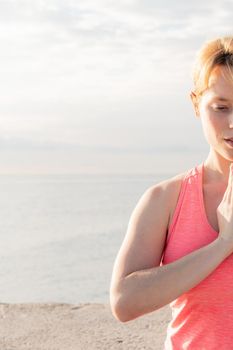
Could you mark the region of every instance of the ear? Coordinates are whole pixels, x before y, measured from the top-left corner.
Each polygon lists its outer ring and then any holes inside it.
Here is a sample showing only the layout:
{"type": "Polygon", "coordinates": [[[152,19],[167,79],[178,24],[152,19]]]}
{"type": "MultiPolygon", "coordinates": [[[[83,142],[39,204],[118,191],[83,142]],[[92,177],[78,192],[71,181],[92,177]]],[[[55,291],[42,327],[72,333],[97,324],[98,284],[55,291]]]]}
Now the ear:
{"type": "Polygon", "coordinates": [[[192,90],[190,94],[190,95],[194,108],[196,116],[198,117],[200,116],[199,109],[199,104],[197,96],[192,90]]]}

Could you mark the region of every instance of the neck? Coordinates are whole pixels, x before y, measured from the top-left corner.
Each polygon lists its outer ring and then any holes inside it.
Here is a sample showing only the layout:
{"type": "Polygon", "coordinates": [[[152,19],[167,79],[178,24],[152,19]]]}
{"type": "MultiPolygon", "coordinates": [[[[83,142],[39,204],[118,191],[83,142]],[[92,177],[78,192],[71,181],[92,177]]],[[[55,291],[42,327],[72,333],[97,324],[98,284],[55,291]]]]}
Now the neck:
{"type": "Polygon", "coordinates": [[[207,184],[217,184],[215,183],[222,184],[224,188],[228,185],[228,181],[230,168],[230,165],[233,161],[218,157],[214,154],[210,152],[210,153],[204,163],[205,179],[207,184]]]}

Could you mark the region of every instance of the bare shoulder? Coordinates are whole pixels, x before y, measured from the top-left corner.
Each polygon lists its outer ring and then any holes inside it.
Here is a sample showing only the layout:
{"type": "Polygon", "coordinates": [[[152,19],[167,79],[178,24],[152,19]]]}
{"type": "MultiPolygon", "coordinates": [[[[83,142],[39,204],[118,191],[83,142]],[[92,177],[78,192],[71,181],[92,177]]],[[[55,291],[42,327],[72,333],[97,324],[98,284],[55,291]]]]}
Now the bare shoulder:
{"type": "Polygon", "coordinates": [[[168,231],[169,220],[171,212],[176,203],[176,197],[178,197],[181,183],[185,173],[182,173],[163,181],[149,187],[142,195],[132,213],[129,221],[127,231],[115,261],[112,278],[112,291],[117,290],[120,284],[119,281],[120,281],[133,272],[159,265],[163,252],[166,240],[166,236],[168,231]]]}
{"type": "Polygon", "coordinates": [[[163,197],[164,201],[168,203],[169,211],[169,225],[170,223],[175,209],[177,204],[182,182],[187,172],[186,171],[182,173],[180,173],[168,179],[162,181],[155,185],[150,188],[150,191],[154,192],[159,191],[163,197]]]}

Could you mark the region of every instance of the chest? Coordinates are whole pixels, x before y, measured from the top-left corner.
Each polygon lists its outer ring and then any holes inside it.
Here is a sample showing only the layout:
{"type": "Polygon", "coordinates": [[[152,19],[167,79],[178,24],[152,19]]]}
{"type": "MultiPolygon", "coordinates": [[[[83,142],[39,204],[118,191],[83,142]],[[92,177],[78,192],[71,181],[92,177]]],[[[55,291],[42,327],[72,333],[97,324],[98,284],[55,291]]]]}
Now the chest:
{"type": "MultiPolygon", "coordinates": [[[[205,211],[204,213],[210,225],[215,231],[219,232],[219,230],[216,211],[218,206],[222,200],[225,190],[216,190],[216,186],[204,185],[203,186],[202,190],[203,196],[203,202],[205,211]]],[[[171,213],[170,217],[169,226],[170,227],[173,218],[177,203],[180,189],[179,187],[174,193],[174,196],[172,197],[171,206],[171,213]]]]}
{"type": "Polygon", "coordinates": [[[203,189],[203,201],[205,209],[205,214],[207,219],[209,223],[215,231],[219,232],[219,228],[218,224],[217,215],[216,210],[217,212],[217,208],[221,202],[224,194],[224,190],[218,191],[217,192],[216,187],[212,187],[207,185],[205,186],[204,184],[203,189]]]}

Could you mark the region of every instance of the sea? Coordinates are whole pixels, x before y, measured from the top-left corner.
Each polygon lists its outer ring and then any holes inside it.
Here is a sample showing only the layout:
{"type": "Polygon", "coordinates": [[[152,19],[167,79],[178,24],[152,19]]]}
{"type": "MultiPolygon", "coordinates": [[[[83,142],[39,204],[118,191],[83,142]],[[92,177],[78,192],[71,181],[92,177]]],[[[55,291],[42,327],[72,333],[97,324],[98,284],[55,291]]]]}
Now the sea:
{"type": "Polygon", "coordinates": [[[131,214],[143,193],[151,186],[174,175],[173,171],[159,174],[107,175],[7,175],[0,175],[0,282],[0,303],[85,303],[93,302],[102,303],[108,303],[110,283],[114,262],[125,235],[131,214]]]}

